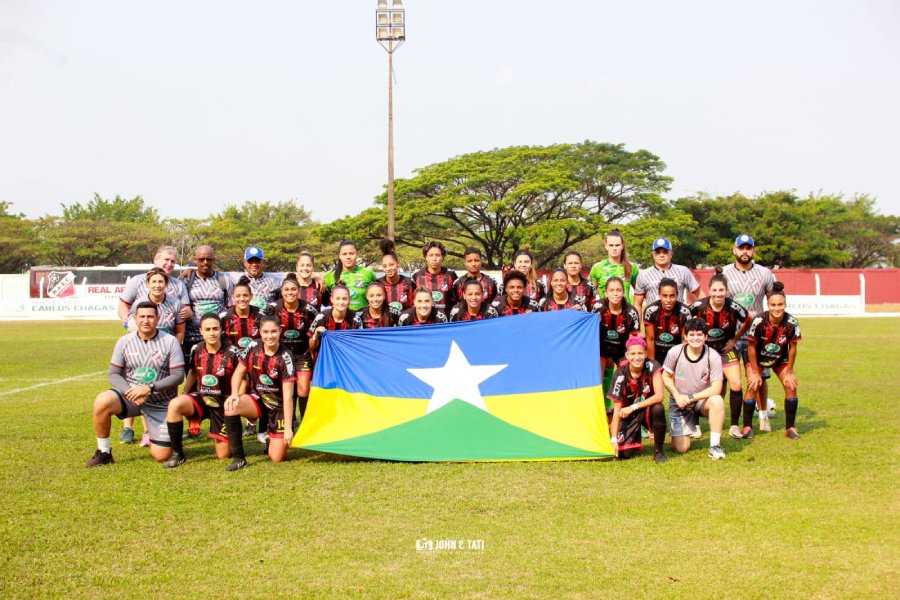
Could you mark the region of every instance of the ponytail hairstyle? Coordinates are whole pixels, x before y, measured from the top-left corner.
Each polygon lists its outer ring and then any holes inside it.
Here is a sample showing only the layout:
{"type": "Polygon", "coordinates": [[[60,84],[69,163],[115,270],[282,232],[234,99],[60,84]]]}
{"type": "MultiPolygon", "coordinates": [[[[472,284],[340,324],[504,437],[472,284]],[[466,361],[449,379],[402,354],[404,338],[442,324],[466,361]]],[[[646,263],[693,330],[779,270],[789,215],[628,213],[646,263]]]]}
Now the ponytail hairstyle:
{"type": "Polygon", "coordinates": [[[200,319],[201,326],[206,321],[211,319],[216,321],[219,325],[221,330],[222,328],[224,334],[224,329],[222,325],[222,321],[218,314],[214,312],[209,312],[203,314],[200,319]]]}
{"type": "Polygon", "coordinates": [[[775,281],[772,286],[772,288],[766,295],[767,299],[777,295],[779,295],[786,299],[786,295],[784,291],[784,283],[779,281],[775,281]]]}
{"type": "Polygon", "coordinates": [[[399,258],[396,252],[395,241],[385,238],[384,238],[379,241],[379,247],[382,254],[382,257],[387,256],[393,257],[395,261],[399,263],[399,258]]]}
{"type": "Polygon", "coordinates": [[[253,292],[250,284],[250,280],[248,276],[242,275],[238,281],[233,287],[233,291],[240,287],[244,287],[250,291],[252,297],[253,292]]]}
{"type": "Polygon", "coordinates": [[[624,237],[618,228],[614,228],[606,234],[606,238],[613,237],[618,237],[622,244],[622,255],[621,255],[624,272],[624,280],[630,280],[632,275],[632,266],[627,254],[627,251],[624,237]]]}
{"type": "Polygon", "coordinates": [[[285,274],[280,286],[282,288],[287,284],[291,284],[296,286],[299,291],[300,285],[297,276],[294,272],[289,272],[285,274]]]}
{"type": "Polygon", "coordinates": [[[270,322],[275,324],[281,330],[281,320],[277,315],[273,314],[267,312],[261,316],[258,322],[258,327],[261,329],[264,324],[270,322]]]}
{"type": "Polygon", "coordinates": [[[335,272],[335,288],[336,288],[341,279],[343,267],[339,254],[341,249],[346,246],[351,246],[358,251],[356,244],[352,240],[344,239],[339,243],[338,254],[337,262],[335,272]]]}
{"type": "Polygon", "coordinates": [[[658,292],[661,292],[662,289],[666,287],[671,287],[675,289],[677,296],[678,288],[677,282],[673,279],[668,277],[663,277],[660,281],[658,285],[658,292]]]}
{"type": "Polygon", "coordinates": [[[483,289],[481,283],[477,278],[473,277],[466,277],[461,286],[461,290],[465,295],[465,291],[469,286],[477,285],[479,289],[483,289]]]}
{"type": "Polygon", "coordinates": [[[526,247],[515,252],[512,258],[513,265],[515,265],[516,258],[520,256],[526,256],[531,259],[531,265],[529,271],[525,275],[528,283],[535,285],[537,278],[537,272],[534,263],[534,256],[526,247]]]}
{"type": "Polygon", "coordinates": [[[624,283],[623,279],[617,276],[613,276],[606,280],[604,289],[607,293],[607,297],[602,300],[604,301],[608,307],[608,291],[610,284],[614,282],[618,282],[622,286],[623,292],[621,303],[624,311],[630,305],[628,301],[627,297],[624,293],[624,283]]]}
{"type": "Polygon", "coordinates": [[[726,278],[723,273],[723,269],[718,266],[715,269],[715,273],[711,278],[709,286],[711,287],[713,283],[719,282],[723,284],[727,291],[728,287],[728,282],[726,278]]]}

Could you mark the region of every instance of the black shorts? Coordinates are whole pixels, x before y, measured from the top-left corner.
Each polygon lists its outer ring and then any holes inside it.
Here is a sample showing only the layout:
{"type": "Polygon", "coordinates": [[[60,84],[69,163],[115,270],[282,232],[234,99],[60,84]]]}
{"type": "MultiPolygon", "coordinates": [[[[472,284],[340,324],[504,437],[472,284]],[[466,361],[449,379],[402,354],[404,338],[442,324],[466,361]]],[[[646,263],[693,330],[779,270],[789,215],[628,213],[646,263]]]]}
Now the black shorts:
{"type": "Polygon", "coordinates": [[[255,393],[250,393],[249,395],[256,405],[258,413],[258,418],[263,418],[265,415],[267,419],[267,433],[269,437],[279,439],[284,437],[285,426],[283,411],[281,407],[276,410],[269,406],[255,393]]]}
{"type": "Polygon", "coordinates": [[[217,441],[228,442],[227,432],[225,428],[224,419],[224,408],[214,399],[207,399],[195,392],[188,394],[193,403],[195,411],[194,415],[188,420],[193,421],[202,421],[208,419],[210,422],[209,437],[217,441]]]}
{"type": "Polygon", "coordinates": [[[642,448],[642,443],[641,426],[646,424],[649,417],[649,412],[645,408],[638,410],[619,422],[619,432],[617,438],[619,450],[633,450],[642,448]]]}
{"type": "Polygon", "coordinates": [[[298,376],[311,376],[314,363],[311,351],[308,350],[301,354],[293,356],[294,361],[295,371],[298,376]]]}

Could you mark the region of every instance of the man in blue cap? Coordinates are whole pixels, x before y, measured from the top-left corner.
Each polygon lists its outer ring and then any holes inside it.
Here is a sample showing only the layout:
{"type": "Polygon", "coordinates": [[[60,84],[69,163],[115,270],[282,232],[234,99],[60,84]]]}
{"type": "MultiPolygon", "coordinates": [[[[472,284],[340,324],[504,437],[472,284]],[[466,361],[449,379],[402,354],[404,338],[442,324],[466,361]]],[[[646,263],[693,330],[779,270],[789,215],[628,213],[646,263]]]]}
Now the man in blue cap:
{"type": "MultiPolygon", "coordinates": [[[[774,284],[775,278],[769,269],[754,262],[755,242],[749,234],[741,234],[736,238],[733,249],[734,263],[725,266],[722,271],[728,283],[728,295],[750,313],[752,319],[763,312],[763,300],[774,284]]],[[[752,398],[745,398],[743,409],[743,430],[738,430],[735,413],[736,406],[731,405],[732,423],[729,434],[736,438],[752,438],[752,417],[758,402],[752,398]]],[[[759,392],[759,426],[761,431],[770,431],[771,427],[768,421],[767,402],[767,380],[770,376],[770,369],[763,369],[762,382],[759,392]]],[[[748,362],[746,334],[735,344],[735,349],[741,356],[746,367],[748,362]]]]}
{"type": "Polygon", "coordinates": [[[251,301],[252,305],[264,310],[269,303],[277,301],[278,292],[284,275],[279,273],[264,273],[264,264],[265,258],[263,250],[259,246],[253,245],[245,249],[243,263],[246,272],[240,273],[230,273],[233,282],[236,283],[243,276],[247,276],[251,280],[249,284],[253,295],[251,301]]]}

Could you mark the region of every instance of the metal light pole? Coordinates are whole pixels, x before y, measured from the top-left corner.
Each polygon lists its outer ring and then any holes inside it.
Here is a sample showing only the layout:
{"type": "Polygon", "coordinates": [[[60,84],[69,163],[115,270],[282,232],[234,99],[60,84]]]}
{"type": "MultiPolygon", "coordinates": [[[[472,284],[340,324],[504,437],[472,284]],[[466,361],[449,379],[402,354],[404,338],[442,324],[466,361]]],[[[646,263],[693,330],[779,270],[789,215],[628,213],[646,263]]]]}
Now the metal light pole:
{"type": "Polygon", "coordinates": [[[391,7],[388,9],[388,0],[378,0],[378,7],[376,11],[376,39],[388,54],[389,77],[388,94],[388,192],[387,214],[388,216],[387,237],[393,241],[395,236],[394,217],[394,184],[393,161],[393,80],[392,57],[393,53],[405,40],[405,11],[402,7],[402,0],[392,0],[391,7]]]}

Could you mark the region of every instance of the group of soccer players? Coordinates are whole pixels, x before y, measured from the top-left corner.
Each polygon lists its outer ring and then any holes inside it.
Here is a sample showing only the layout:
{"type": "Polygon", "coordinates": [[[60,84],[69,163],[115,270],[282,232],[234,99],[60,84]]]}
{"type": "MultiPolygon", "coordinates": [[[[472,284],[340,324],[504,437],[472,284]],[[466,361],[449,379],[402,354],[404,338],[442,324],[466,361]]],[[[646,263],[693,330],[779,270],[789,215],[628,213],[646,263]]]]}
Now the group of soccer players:
{"type": "Polygon", "coordinates": [[[130,278],[120,298],[119,315],[129,332],[117,342],[108,372],[113,388],[96,396],[92,415],[98,448],[87,467],[113,463],[110,440],[111,416],[125,420],[121,442],[134,442],[133,418],[141,414],[145,421],[142,442],[167,469],[184,464],[184,419],[196,437],[202,420],[209,420],[217,457],[233,459],[227,468],[232,471],[248,466],[242,438],[257,432],[272,462],[285,461],[295,429],[304,413],[316,356],[324,331],[469,321],[554,310],[592,311],[599,315],[601,366],[612,442],[619,458],[630,458],[641,450],[643,435],[653,438],[655,462],[664,462],[663,444],[666,432],[665,391],[669,392],[668,430],[674,452],[685,453],[700,435],[699,416],[709,419],[711,459],[724,459],[721,441],[725,413],[723,383],[728,382],[732,438],[753,438],[752,416],[759,409],[759,431],[769,431],[766,381],[773,370],[785,389],[785,436],[796,440],[797,383],[794,367],[800,332],[796,319],[785,311],[785,292],[769,270],[753,261],[756,243],[746,234],[735,239],[734,263],[718,270],[705,293],[688,268],[672,263],[672,244],[663,237],[652,242],[654,265],[642,270],[629,260],[623,236],[615,229],[606,236],[607,258],[593,266],[585,279],[580,253],[567,251],[562,265],[551,272],[548,286],[537,275],[530,251],[518,250],[500,286],[482,270],[481,251],[469,247],[464,256],[466,272],[461,277],[443,265],[447,251],[440,242],[430,242],[423,247],[425,266],[410,277],[402,275],[393,242],[382,242],[381,278],[361,264],[353,241],[340,242],[335,269],[317,278],[312,254],[303,252],[293,273],[266,273],[263,249],[253,245],[245,250],[242,273],[217,272],[214,249],[205,245],[195,249],[193,267],[173,277],[177,254],[173,247],[160,247],[146,276],[130,278]],[[740,363],[745,366],[746,387],[742,386],[740,363]]]}

